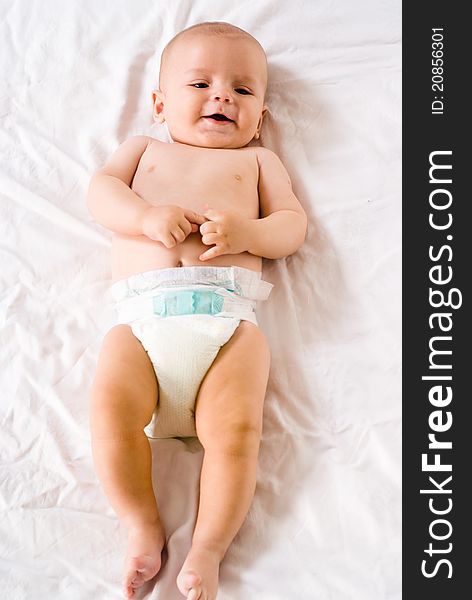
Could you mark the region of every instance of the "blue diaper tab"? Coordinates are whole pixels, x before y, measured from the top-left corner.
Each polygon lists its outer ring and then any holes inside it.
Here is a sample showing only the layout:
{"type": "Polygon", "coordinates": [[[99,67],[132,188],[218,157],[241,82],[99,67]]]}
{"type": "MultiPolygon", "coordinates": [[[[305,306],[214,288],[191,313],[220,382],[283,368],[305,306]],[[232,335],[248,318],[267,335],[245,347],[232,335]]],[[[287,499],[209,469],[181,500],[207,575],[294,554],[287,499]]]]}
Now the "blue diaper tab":
{"type": "Polygon", "coordinates": [[[224,299],[220,294],[213,291],[200,290],[176,289],[161,292],[152,298],[154,314],[163,317],[200,314],[215,315],[223,311],[224,299]]]}
{"type": "Polygon", "coordinates": [[[240,267],[211,267],[191,266],[189,267],[167,268],[135,274],[128,278],[114,283],[112,289],[112,293],[118,312],[118,322],[125,324],[152,317],[158,320],[165,317],[193,315],[207,315],[222,318],[234,318],[250,321],[257,325],[255,310],[257,301],[267,299],[273,285],[261,280],[261,273],[240,267]]]}

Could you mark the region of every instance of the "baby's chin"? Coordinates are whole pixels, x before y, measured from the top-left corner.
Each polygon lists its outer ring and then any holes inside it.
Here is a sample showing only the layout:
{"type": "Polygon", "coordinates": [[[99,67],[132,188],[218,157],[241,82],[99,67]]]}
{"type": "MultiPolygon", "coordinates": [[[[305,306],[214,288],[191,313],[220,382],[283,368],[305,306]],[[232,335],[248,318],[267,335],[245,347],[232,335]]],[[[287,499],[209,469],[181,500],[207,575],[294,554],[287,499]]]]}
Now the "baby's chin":
{"type": "Polygon", "coordinates": [[[252,140],[239,135],[232,135],[231,132],[223,131],[215,131],[208,130],[190,134],[183,133],[174,136],[170,130],[170,134],[172,141],[192,146],[205,148],[220,149],[235,149],[242,148],[248,145],[252,140]]]}

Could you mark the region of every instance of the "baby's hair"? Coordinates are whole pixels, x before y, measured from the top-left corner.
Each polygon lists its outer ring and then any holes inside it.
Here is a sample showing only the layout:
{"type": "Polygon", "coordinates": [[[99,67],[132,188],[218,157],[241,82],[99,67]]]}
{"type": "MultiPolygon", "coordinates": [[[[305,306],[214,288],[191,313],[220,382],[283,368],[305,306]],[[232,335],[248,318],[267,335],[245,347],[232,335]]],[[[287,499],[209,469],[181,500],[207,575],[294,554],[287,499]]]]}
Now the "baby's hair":
{"type": "Polygon", "coordinates": [[[170,43],[184,33],[194,30],[200,30],[203,32],[218,35],[225,35],[246,36],[255,39],[246,31],[236,26],[226,22],[214,21],[216,22],[204,22],[193,25],[185,29],[177,34],[170,43]]]}
{"type": "Polygon", "coordinates": [[[161,57],[159,76],[159,88],[161,87],[161,83],[163,68],[172,48],[180,37],[190,32],[207,34],[216,36],[243,37],[253,41],[258,45],[265,56],[265,52],[260,43],[250,34],[244,30],[236,26],[226,22],[214,21],[216,22],[204,22],[193,25],[181,31],[170,40],[164,48],[161,57]]]}

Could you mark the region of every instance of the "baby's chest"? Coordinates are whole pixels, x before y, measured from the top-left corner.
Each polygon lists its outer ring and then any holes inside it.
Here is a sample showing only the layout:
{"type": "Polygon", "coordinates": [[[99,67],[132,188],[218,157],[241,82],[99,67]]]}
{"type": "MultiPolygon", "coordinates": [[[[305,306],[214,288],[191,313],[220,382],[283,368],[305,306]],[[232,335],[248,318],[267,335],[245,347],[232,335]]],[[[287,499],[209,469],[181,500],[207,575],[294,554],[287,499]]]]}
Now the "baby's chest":
{"type": "Polygon", "coordinates": [[[174,204],[200,212],[205,205],[222,210],[237,210],[253,218],[257,218],[259,205],[258,192],[258,167],[255,153],[251,151],[173,148],[172,145],[162,151],[149,152],[142,157],[132,185],[133,190],[153,205],[174,204]]]}

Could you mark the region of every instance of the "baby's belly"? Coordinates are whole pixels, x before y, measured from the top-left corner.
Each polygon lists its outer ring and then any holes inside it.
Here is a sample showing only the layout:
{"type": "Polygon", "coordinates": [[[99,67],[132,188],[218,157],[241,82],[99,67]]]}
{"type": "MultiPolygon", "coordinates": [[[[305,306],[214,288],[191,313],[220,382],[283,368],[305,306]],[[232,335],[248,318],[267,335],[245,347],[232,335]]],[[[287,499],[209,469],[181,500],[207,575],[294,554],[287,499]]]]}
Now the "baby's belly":
{"type": "Polygon", "coordinates": [[[200,261],[199,257],[203,252],[211,247],[202,244],[200,233],[195,233],[188,236],[184,242],[170,249],[166,248],[162,243],[153,241],[144,236],[129,236],[115,233],[112,244],[112,277],[114,281],[126,278],[137,273],[163,268],[194,266],[237,266],[261,272],[262,259],[247,252],[239,254],[224,255],[205,261],[200,261]]]}

